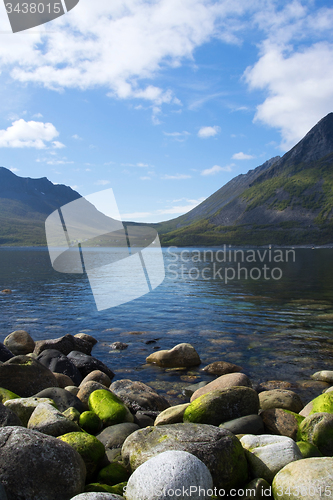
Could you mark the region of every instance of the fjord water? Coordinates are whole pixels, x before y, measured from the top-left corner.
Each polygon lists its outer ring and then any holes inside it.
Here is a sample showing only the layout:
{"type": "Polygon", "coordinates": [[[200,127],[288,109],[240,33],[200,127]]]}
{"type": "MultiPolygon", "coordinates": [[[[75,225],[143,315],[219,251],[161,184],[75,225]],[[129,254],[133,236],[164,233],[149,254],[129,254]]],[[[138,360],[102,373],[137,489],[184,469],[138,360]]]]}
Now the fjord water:
{"type": "MultiPolygon", "coordinates": [[[[244,249],[235,256],[232,249],[213,248],[163,249],[166,277],[163,284],[142,298],[98,313],[86,275],[64,274],[52,270],[47,248],[0,248],[0,289],[11,288],[12,295],[0,294],[0,342],[13,330],[24,329],[36,340],[83,332],[93,335],[99,340],[92,353],[109,365],[118,377],[147,382],[174,402],[183,400],[182,391],[187,385],[212,378],[201,371],[202,367],[214,361],[223,360],[241,365],[248,376],[256,383],[272,380],[288,381],[303,396],[320,393],[322,388],[310,381],[310,375],[318,370],[333,369],[333,250],[329,248],[312,249],[299,247],[287,255],[287,249],[280,249],[280,254],[274,249],[244,249]],[[201,367],[187,370],[162,369],[145,363],[146,357],[157,349],[169,349],[180,342],[190,342],[199,353],[202,361],[201,367]],[[125,351],[112,351],[109,346],[115,340],[129,344],[125,351]]],[[[102,249],[94,249],[97,258],[102,249]]]]}

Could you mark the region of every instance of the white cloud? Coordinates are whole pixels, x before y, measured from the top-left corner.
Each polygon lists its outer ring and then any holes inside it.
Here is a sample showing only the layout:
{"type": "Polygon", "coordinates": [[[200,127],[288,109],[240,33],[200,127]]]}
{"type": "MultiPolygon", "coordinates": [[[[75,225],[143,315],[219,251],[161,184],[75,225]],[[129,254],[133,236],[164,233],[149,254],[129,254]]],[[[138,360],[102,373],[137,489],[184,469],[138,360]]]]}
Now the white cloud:
{"type": "Polygon", "coordinates": [[[37,113],[33,115],[32,118],[41,118],[44,116],[40,113],[37,113]]]}
{"type": "Polygon", "coordinates": [[[66,147],[64,144],[58,141],[53,141],[52,144],[54,148],[59,149],[66,147]]]}
{"type": "Polygon", "coordinates": [[[12,167],[8,169],[10,170],[10,171],[14,173],[17,172],[21,171],[20,170],[20,169],[13,167],[12,167]]]}
{"type": "MultiPolygon", "coordinates": [[[[145,163],[139,162],[135,164],[131,163],[122,163],[121,166],[130,167],[134,167],[147,168],[152,166],[150,165],[145,163]]],[[[112,163],[114,162],[109,162],[112,163]]]]}
{"type": "Polygon", "coordinates": [[[179,142],[183,142],[191,135],[190,133],[186,131],[181,131],[183,132],[163,132],[163,133],[166,137],[170,137],[176,141],[179,142]]]}
{"type": "Polygon", "coordinates": [[[98,180],[93,184],[97,185],[101,185],[103,186],[111,183],[110,182],[109,180],[108,180],[98,180]]]}
{"type": "Polygon", "coordinates": [[[166,174],[161,177],[164,180],[177,180],[188,179],[192,177],[191,175],[182,174],[178,174],[170,175],[166,174]]]}
{"type": "Polygon", "coordinates": [[[215,164],[212,168],[203,170],[201,173],[202,176],[207,176],[214,175],[222,171],[227,172],[231,172],[232,170],[232,168],[230,167],[234,166],[233,164],[223,167],[216,165],[215,164]]]}
{"type": "Polygon", "coordinates": [[[81,141],[83,140],[78,134],[74,134],[72,137],[73,139],[81,141]]]}
{"type": "Polygon", "coordinates": [[[249,160],[254,158],[254,156],[246,154],[242,152],[238,152],[240,153],[235,153],[232,157],[232,159],[239,160],[249,160]]]}
{"type": "MultiPolygon", "coordinates": [[[[0,147],[19,148],[30,148],[43,149],[47,147],[46,143],[51,141],[60,134],[56,129],[53,124],[33,121],[25,121],[23,118],[15,121],[5,130],[0,130],[0,147]]],[[[65,147],[57,141],[53,141],[53,147],[65,147]]]]}
{"type": "Polygon", "coordinates": [[[151,180],[151,177],[147,176],[144,176],[140,177],[140,180],[151,180]]]}
{"type": "Polygon", "coordinates": [[[183,214],[188,212],[204,201],[207,198],[202,197],[198,199],[188,199],[184,198],[179,200],[174,200],[174,202],[178,202],[183,201],[187,203],[180,205],[176,205],[171,207],[167,207],[150,212],[136,212],[121,214],[122,220],[147,219],[158,218],[163,215],[178,215],[183,214]]]}
{"type": "Polygon", "coordinates": [[[218,126],[208,126],[204,127],[201,127],[198,133],[198,137],[203,138],[207,138],[216,136],[220,131],[220,127],[218,126]]]}

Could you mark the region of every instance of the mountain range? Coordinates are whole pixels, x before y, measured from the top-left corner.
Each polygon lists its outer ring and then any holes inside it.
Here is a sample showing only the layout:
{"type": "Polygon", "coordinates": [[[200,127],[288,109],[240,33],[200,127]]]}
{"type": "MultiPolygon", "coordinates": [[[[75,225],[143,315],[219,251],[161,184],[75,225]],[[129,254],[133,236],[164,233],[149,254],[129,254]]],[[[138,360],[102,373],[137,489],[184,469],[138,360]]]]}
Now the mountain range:
{"type": "MultiPolygon", "coordinates": [[[[202,203],[186,214],[172,220],[156,224],[148,224],[159,231],[161,241],[163,246],[211,245],[232,244],[236,245],[299,244],[324,244],[333,243],[333,113],[330,113],[314,126],[302,140],[282,157],[277,156],[245,174],[239,175],[220,188],[202,203]]],[[[19,177],[4,167],[0,167],[0,245],[46,245],[44,222],[48,215],[63,205],[80,198],[80,194],[67,186],[53,184],[47,178],[35,179],[19,177]]],[[[128,222],[127,226],[147,225],[128,222]]]]}

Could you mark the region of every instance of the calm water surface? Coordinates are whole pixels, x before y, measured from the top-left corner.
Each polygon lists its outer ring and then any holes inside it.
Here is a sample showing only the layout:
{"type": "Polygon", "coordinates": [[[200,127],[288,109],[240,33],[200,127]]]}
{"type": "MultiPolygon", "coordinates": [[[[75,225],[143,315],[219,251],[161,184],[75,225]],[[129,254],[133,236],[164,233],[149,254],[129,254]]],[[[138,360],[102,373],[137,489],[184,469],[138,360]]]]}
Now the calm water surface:
{"type": "Polygon", "coordinates": [[[109,365],[119,378],[128,378],[147,382],[161,392],[166,393],[171,402],[184,401],[182,391],[187,385],[212,378],[201,371],[202,367],[214,361],[224,360],[241,365],[255,383],[272,380],[288,381],[306,399],[321,392],[323,388],[309,379],[314,371],[333,368],[333,249],[297,249],[286,258],[286,249],[263,253],[264,249],[243,250],[236,255],[225,253],[220,249],[195,249],[163,250],[166,270],[164,283],[148,294],[129,303],[98,313],[86,275],[61,274],[53,270],[46,249],[12,249],[0,248],[0,289],[9,288],[13,291],[12,295],[0,294],[0,342],[15,329],[26,329],[35,340],[83,332],[89,333],[99,340],[92,353],[109,365]],[[181,342],[190,342],[200,354],[202,365],[196,369],[184,370],[168,370],[145,364],[146,357],[157,349],[168,349],[181,342]],[[109,344],[115,341],[127,342],[130,346],[124,351],[110,351],[109,344]]]}

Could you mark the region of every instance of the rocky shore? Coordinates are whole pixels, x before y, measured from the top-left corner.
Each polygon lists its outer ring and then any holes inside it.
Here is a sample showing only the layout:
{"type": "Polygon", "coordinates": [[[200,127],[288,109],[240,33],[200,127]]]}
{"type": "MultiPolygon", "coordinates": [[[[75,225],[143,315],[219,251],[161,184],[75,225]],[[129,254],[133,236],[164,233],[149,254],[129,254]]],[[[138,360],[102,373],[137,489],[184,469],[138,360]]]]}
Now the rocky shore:
{"type": "MultiPolygon", "coordinates": [[[[0,500],[142,500],[232,498],[249,500],[269,498],[280,499],[300,498],[310,500],[333,496],[333,386],[333,370],[314,373],[312,379],[327,382],[328,388],[311,401],[303,402],[295,392],[281,387],[268,390],[254,386],[240,367],[222,360],[202,368],[213,378],[210,382],[187,387],[188,403],[174,406],[145,383],[125,379],[113,381],[114,375],[110,367],[91,355],[96,339],[84,333],[35,342],[27,332],[21,330],[9,333],[0,348],[0,500]]],[[[200,365],[200,356],[191,344],[179,344],[169,351],[157,350],[146,361],[165,368],[188,368],[200,365]]]]}

